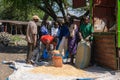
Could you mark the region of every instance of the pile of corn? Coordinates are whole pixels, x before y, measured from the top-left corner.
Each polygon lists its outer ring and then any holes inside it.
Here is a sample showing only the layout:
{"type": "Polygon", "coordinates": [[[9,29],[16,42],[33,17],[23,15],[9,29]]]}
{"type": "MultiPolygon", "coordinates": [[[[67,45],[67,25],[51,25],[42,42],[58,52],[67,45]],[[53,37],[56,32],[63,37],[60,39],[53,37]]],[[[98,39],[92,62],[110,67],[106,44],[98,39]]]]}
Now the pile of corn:
{"type": "Polygon", "coordinates": [[[84,70],[80,69],[78,69],[70,65],[62,65],[64,66],[59,68],[58,66],[57,68],[53,66],[42,66],[36,67],[33,69],[28,71],[34,74],[40,74],[38,73],[49,74],[55,76],[56,76],[71,77],[69,76],[73,77],[77,77],[88,78],[93,78],[96,76],[93,74],[91,74],[84,70]]]}

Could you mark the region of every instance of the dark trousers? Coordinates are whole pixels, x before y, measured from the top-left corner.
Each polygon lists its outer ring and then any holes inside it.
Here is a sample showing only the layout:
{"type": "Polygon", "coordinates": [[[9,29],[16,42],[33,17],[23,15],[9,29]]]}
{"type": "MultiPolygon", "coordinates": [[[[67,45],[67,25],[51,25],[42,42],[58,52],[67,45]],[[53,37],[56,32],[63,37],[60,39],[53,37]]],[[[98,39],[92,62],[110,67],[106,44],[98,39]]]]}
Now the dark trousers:
{"type": "Polygon", "coordinates": [[[26,61],[29,62],[31,61],[33,55],[34,45],[33,43],[28,43],[28,46],[27,57],[26,61]]]}
{"type": "Polygon", "coordinates": [[[90,61],[91,65],[94,65],[95,63],[95,56],[94,49],[94,45],[92,41],[91,43],[91,60],[90,61]]]}

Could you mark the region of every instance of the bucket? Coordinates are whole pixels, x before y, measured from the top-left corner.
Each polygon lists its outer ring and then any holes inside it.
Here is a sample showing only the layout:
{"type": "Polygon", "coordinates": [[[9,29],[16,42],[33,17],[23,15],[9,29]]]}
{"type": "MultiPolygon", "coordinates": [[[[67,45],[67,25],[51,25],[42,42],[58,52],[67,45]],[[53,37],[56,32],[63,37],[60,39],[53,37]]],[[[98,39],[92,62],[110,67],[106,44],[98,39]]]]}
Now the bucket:
{"type": "Polygon", "coordinates": [[[63,63],[62,60],[62,56],[59,54],[54,54],[52,58],[53,66],[58,67],[62,67],[63,63]]]}

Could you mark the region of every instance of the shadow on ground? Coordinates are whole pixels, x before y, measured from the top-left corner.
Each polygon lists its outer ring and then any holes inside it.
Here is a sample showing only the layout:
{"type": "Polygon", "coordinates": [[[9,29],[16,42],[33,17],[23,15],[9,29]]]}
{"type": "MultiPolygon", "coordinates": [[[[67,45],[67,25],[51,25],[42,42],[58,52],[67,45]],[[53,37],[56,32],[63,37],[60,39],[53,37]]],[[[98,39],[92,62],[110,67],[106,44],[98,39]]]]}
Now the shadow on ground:
{"type": "Polygon", "coordinates": [[[26,53],[27,51],[27,46],[10,46],[10,45],[6,47],[1,45],[0,46],[0,53],[13,53],[11,54],[16,53],[21,54],[22,53],[26,53]]]}

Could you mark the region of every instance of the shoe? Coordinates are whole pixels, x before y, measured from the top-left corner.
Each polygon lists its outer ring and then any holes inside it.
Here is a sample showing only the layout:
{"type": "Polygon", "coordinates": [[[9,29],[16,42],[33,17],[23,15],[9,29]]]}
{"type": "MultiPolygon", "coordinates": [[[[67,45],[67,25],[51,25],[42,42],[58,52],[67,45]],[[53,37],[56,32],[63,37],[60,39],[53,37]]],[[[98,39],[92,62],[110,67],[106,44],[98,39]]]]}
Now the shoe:
{"type": "Polygon", "coordinates": [[[31,64],[31,62],[30,61],[26,61],[26,64],[31,64]]]}
{"type": "Polygon", "coordinates": [[[31,61],[27,61],[26,64],[30,64],[32,65],[35,64],[31,61]]]}

